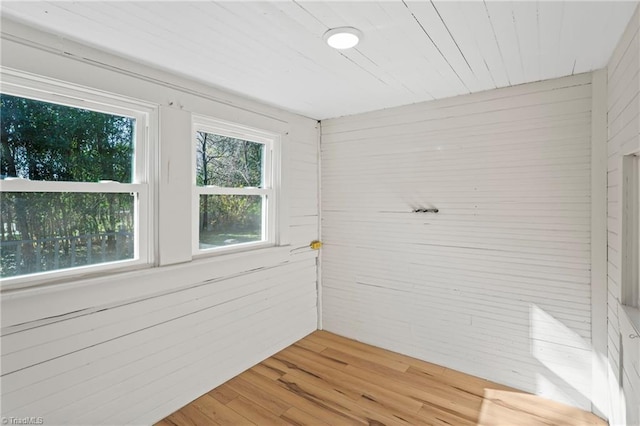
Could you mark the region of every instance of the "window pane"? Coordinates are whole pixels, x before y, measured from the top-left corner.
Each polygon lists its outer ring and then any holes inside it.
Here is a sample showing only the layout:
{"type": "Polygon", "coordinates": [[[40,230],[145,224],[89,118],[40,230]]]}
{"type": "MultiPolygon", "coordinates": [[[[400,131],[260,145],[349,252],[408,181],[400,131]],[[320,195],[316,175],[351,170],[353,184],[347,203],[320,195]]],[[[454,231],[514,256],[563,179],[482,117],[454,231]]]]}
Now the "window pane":
{"type": "Polygon", "coordinates": [[[19,193],[0,193],[0,277],[4,278],[48,271],[57,270],[134,258],[134,196],[129,194],[75,193],[19,193]]]}
{"type": "Polygon", "coordinates": [[[34,180],[57,181],[96,182],[102,180],[111,180],[129,184],[132,180],[135,125],[135,119],[13,96],[0,93],[0,119],[2,135],[2,146],[0,152],[0,178],[17,177],[34,180]]]}
{"type": "Polygon", "coordinates": [[[258,195],[200,195],[200,210],[199,233],[200,249],[206,249],[264,240],[263,233],[263,197],[258,195]]]}
{"type": "Polygon", "coordinates": [[[264,144],[203,132],[196,132],[196,185],[201,186],[213,185],[223,187],[263,187],[263,170],[264,144]]]}

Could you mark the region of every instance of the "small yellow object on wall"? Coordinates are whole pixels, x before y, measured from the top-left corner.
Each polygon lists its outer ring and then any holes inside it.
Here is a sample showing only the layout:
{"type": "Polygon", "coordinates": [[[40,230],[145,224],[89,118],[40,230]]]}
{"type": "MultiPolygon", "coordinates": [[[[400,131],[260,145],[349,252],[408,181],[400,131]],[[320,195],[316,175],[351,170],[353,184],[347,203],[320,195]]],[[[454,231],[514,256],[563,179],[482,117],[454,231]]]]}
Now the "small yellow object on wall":
{"type": "Polygon", "coordinates": [[[322,246],[323,244],[321,241],[315,240],[310,243],[310,245],[311,249],[315,250],[319,250],[322,246]]]}

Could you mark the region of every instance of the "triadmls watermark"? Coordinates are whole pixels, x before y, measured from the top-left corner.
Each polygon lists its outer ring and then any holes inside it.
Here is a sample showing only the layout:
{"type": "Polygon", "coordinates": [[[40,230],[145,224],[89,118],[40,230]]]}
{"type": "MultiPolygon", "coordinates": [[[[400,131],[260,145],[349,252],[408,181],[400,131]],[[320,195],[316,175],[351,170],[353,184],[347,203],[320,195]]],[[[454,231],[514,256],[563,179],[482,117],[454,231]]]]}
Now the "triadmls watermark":
{"type": "Polygon", "coordinates": [[[44,417],[37,417],[33,416],[29,417],[6,417],[2,416],[1,421],[2,425],[44,425],[44,417]]]}

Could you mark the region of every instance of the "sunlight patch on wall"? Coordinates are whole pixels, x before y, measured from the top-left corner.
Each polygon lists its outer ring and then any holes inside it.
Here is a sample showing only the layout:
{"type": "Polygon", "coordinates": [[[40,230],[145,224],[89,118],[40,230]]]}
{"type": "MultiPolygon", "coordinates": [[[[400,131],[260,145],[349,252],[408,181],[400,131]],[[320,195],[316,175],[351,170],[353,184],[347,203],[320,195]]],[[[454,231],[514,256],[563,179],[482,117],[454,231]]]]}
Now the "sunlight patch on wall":
{"type": "Polygon", "coordinates": [[[592,364],[590,343],[553,316],[535,304],[530,304],[530,350],[534,358],[546,368],[546,372],[536,374],[536,385],[538,394],[556,399],[562,394],[567,401],[580,405],[580,399],[591,400],[591,384],[592,364]],[[560,386],[562,382],[569,385],[576,392],[572,395],[562,392],[560,386]]]}

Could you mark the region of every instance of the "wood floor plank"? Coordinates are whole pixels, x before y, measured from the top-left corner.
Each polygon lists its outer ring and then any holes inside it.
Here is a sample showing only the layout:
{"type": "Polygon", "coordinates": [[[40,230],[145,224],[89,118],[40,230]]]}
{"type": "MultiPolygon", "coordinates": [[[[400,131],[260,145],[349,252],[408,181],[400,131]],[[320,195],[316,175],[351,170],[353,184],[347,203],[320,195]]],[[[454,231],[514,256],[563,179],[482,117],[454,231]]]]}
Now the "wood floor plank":
{"type": "MultiPolygon", "coordinates": [[[[273,356],[266,359],[260,363],[260,365],[266,367],[266,368],[275,372],[281,377],[290,371],[290,367],[283,363],[277,360],[273,356]]],[[[273,377],[270,375],[265,375],[265,377],[273,377]]]]}
{"type": "Polygon", "coordinates": [[[554,425],[561,424],[569,424],[573,421],[578,421],[583,424],[594,425],[598,424],[598,418],[591,413],[553,401],[540,398],[536,396],[516,391],[507,391],[492,389],[486,389],[484,395],[483,411],[492,413],[484,417],[505,417],[509,411],[525,417],[549,422],[554,425]]]}
{"type": "MultiPolygon", "coordinates": [[[[419,386],[424,385],[424,378],[406,374],[406,372],[400,372],[398,371],[368,360],[345,353],[332,348],[328,348],[320,353],[322,356],[345,363],[352,368],[356,368],[375,373],[378,373],[386,377],[394,378],[403,382],[414,383],[419,386]]],[[[434,375],[429,375],[429,373],[422,373],[432,378],[437,377],[434,375]]]]}
{"type": "Polygon", "coordinates": [[[344,424],[358,425],[367,424],[369,423],[360,416],[352,413],[342,405],[346,404],[349,405],[348,398],[337,397],[341,403],[334,403],[334,398],[326,398],[327,390],[321,388],[317,389],[310,385],[307,386],[304,381],[298,378],[291,378],[288,374],[277,380],[277,384],[292,393],[312,402],[337,416],[341,419],[337,424],[344,424]]]}
{"type": "Polygon", "coordinates": [[[175,419],[174,414],[176,413],[173,413],[162,420],[154,424],[156,425],[153,426],[180,426],[184,424],[179,421],[175,419]]]}
{"type": "Polygon", "coordinates": [[[343,396],[333,390],[329,390],[321,384],[317,383],[311,383],[305,377],[305,379],[287,374],[278,381],[285,384],[288,388],[309,396],[322,402],[350,418],[362,424],[371,425],[371,424],[382,425],[407,426],[406,425],[387,416],[361,406],[351,399],[343,396]]]}
{"type": "Polygon", "coordinates": [[[258,425],[289,426],[291,426],[291,423],[263,408],[259,405],[247,399],[242,396],[238,396],[237,398],[227,404],[227,406],[258,425]]]}
{"type": "Polygon", "coordinates": [[[353,345],[355,344],[343,345],[333,341],[328,340],[323,337],[316,337],[315,334],[308,336],[312,339],[317,339],[320,343],[324,343],[330,347],[339,348],[343,351],[358,357],[367,358],[372,361],[396,370],[403,372],[407,370],[409,366],[409,364],[398,360],[393,357],[382,355],[376,351],[370,350],[363,350],[361,344],[353,345]]]}
{"type": "Polygon", "coordinates": [[[196,405],[189,404],[180,410],[184,415],[192,421],[194,426],[209,424],[213,426],[221,426],[215,419],[215,417],[212,418],[199,409],[196,405]]]}
{"type": "Polygon", "coordinates": [[[514,424],[517,422],[518,425],[529,426],[538,425],[553,426],[557,425],[553,419],[544,418],[533,413],[524,413],[507,405],[503,405],[496,401],[485,400],[481,409],[477,424],[486,426],[514,424]]]}
{"type": "MultiPolygon", "coordinates": [[[[274,358],[282,360],[289,356],[300,357],[311,360],[330,370],[337,371],[344,370],[348,365],[348,363],[338,359],[333,359],[325,356],[321,353],[313,352],[299,346],[294,345],[282,351],[274,356],[274,358]]],[[[294,363],[298,368],[302,368],[300,364],[294,363]]]]}
{"type": "MultiPolygon", "coordinates": [[[[214,415],[209,416],[202,411],[199,407],[199,404],[194,404],[194,401],[169,416],[160,422],[155,424],[161,426],[165,425],[190,426],[196,426],[204,424],[210,424],[213,426],[219,426],[220,424],[214,419],[218,418],[213,411],[209,412],[214,415]]],[[[237,424],[243,424],[242,422],[237,424]]]]}
{"type": "Polygon", "coordinates": [[[295,407],[307,413],[311,416],[321,418],[333,425],[354,424],[360,424],[356,421],[353,421],[348,417],[326,405],[321,401],[313,398],[308,395],[302,394],[291,388],[286,383],[279,379],[275,381],[269,379],[254,372],[246,372],[245,375],[255,375],[251,380],[262,388],[264,392],[268,392],[288,403],[293,407],[295,407]]]}
{"type": "MultiPolygon", "coordinates": [[[[448,389],[449,396],[437,395],[433,398],[429,398],[433,392],[443,393],[442,382],[438,381],[438,376],[411,375],[393,370],[375,363],[369,362],[329,348],[320,354],[338,359],[349,364],[345,372],[366,380],[381,384],[387,389],[415,399],[423,404],[427,403],[432,409],[428,411],[438,413],[441,417],[454,418],[460,423],[469,422],[475,419],[475,414],[482,401],[482,393],[466,403],[473,407],[468,410],[462,410],[470,416],[466,418],[456,415],[451,415],[451,411],[448,407],[451,399],[456,397],[460,390],[448,389]]],[[[465,396],[466,400],[471,397],[465,396]]]]}
{"type": "Polygon", "coordinates": [[[326,375],[321,365],[317,364],[311,367],[299,362],[301,360],[287,353],[282,353],[278,355],[278,360],[282,360],[291,364],[300,365],[301,369],[293,369],[283,377],[294,378],[298,378],[332,393],[336,394],[338,397],[355,401],[359,400],[362,396],[362,392],[351,385],[346,384],[342,379],[345,377],[340,373],[335,373],[340,379],[326,375]],[[307,372],[311,370],[315,370],[312,375],[307,372]]]}
{"type": "Polygon", "coordinates": [[[391,392],[373,382],[367,382],[366,375],[364,379],[351,376],[348,369],[333,375],[332,370],[319,364],[312,366],[316,359],[304,359],[308,358],[314,358],[314,354],[302,354],[292,355],[290,350],[277,355],[288,359],[290,363],[305,366],[301,369],[295,370],[283,377],[284,380],[295,378],[317,388],[330,392],[323,397],[334,397],[343,402],[343,407],[351,412],[359,412],[353,405],[353,402],[368,414],[370,420],[372,414],[379,416],[377,420],[384,419],[385,424],[400,424],[405,425],[428,424],[425,419],[415,414],[422,408],[422,402],[414,400],[400,393],[391,392]],[[300,370],[312,370],[317,373],[317,377],[304,374],[300,370]],[[359,395],[355,400],[353,395],[359,395]],[[345,393],[348,389],[349,393],[345,393]]]}
{"type": "Polygon", "coordinates": [[[397,392],[430,407],[436,408],[442,411],[454,414],[466,420],[475,421],[482,403],[482,397],[477,395],[458,391],[434,379],[425,379],[421,386],[411,382],[395,380],[388,377],[382,377],[375,373],[354,368],[355,369],[348,369],[349,374],[375,381],[381,379],[388,391],[397,392]]]}
{"type": "Polygon", "coordinates": [[[303,339],[293,344],[299,346],[300,346],[306,349],[311,350],[315,352],[321,352],[327,348],[326,346],[316,343],[312,342],[311,340],[303,339]]]}
{"type": "Polygon", "coordinates": [[[250,370],[258,373],[273,380],[276,380],[284,375],[283,372],[268,367],[263,364],[258,364],[253,367],[250,370]]]}
{"type": "Polygon", "coordinates": [[[342,397],[339,390],[333,388],[333,392],[328,390],[327,386],[323,384],[321,380],[305,377],[304,378],[299,372],[297,377],[293,377],[293,374],[288,374],[283,377],[279,381],[297,389],[297,390],[321,399],[335,409],[340,411],[346,415],[354,416],[362,422],[371,425],[408,426],[430,424],[423,419],[411,413],[410,411],[404,411],[376,400],[372,397],[365,394],[355,401],[348,398],[342,397]]]}
{"type": "MultiPolygon", "coordinates": [[[[304,366],[288,360],[287,355],[290,351],[281,351],[270,358],[264,361],[264,364],[285,374],[298,372],[306,374],[312,377],[317,377],[317,374],[304,366]]],[[[323,359],[322,362],[329,368],[339,371],[344,370],[348,365],[348,364],[328,359],[323,359]]]]}
{"type": "Polygon", "coordinates": [[[192,420],[182,412],[182,409],[173,413],[162,421],[171,424],[169,425],[186,426],[193,426],[194,424],[192,420]]]}
{"type": "MultiPolygon", "coordinates": [[[[434,375],[441,375],[446,369],[445,367],[395,352],[373,346],[331,333],[324,331],[318,331],[309,336],[312,339],[319,339],[327,344],[328,347],[343,350],[347,346],[362,352],[396,361],[404,365],[408,365],[434,375]]],[[[368,359],[372,359],[369,355],[368,359]]]]}
{"type": "Polygon", "coordinates": [[[157,423],[158,426],[233,425],[251,426],[290,425],[336,426],[349,425],[401,426],[418,425],[454,426],[548,426],[555,425],[578,426],[605,426],[606,422],[589,412],[548,400],[505,386],[393,352],[371,346],[323,331],[317,331],[246,371],[240,375],[206,394],[157,423]]]}
{"type": "MultiPolygon", "coordinates": [[[[402,381],[391,378],[381,378],[384,384],[385,388],[392,392],[396,392],[412,399],[422,404],[457,416],[470,421],[476,421],[478,411],[482,403],[482,398],[475,395],[460,392],[450,388],[437,381],[432,379],[426,380],[420,386],[410,381],[402,381]]],[[[364,379],[375,381],[380,380],[381,376],[376,373],[369,372],[354,368],[348,370],[349,374],[360,377],[364,379]]]]}
{"type": "MultiPolygon", "coordinates": [[[[281,417],[282,418],[293,425],[302,426],[332,426],[324,421],[317,417],[312,416],[306,412],[295,407],[292,407],[284,413],[281,417]]],[[[332,423],[335,425],[336,423],[332,423]]]]}
{"type": "Polygon", "coordinates": [[[253,384],[249,376],[239,376],[227,382],[227,385],[233,390],[255,404],[259,405],[266,409],[275,415],[280,416],[291,406],[274,395],[263,392],[258,386],[253,384]]]}
{"type": "Polygon", "coordinates": [[[375,401],[375,403],[390,408],[397,408],[409,413],[417,413],[421,407],[421,403],[401,394],[387,390],[384,386],[384,383],[377,384],[365,379],[349,374],[350,369],[348,368],[340,372],[330,368],[323,363],[327,358],[319,354],[298,348],[290,348],[279,355],[290,362],[300,365],[307,369],[316,372],[320,379],[335,388],[340,387],[349,391],[350,396],[356,395],[355,400],[359,400],[363,397],[369,400],[375,401]]]}
{"type": "Polygon", "coordinates": [[[213,397],[220,402],[225,405],[239,396],[239,394],[234,391],[227,385],[223,384],[212,390],[208,394],[213,397]]]}
{"type": "Polygon", "coordinates": [[[213,419],[221,425],[254,426],[256,425],[245,417],[239,414],[217,400],[209,394],[206,394],[189,404],[194,406],[208,417],[213,419]]]}
{"type": "Polygon", "coordinates": [[[452,425],[459,426],[476,426],[477,422],[448,411],[442,409],[438,407],[425,404],[417,414],[421,418],[428,424],[442,426],[452,425]]]}
{"type": "MultiPolygon", "coordinates": [[[[473,392],[481,395],[486,387],[487,388],[508,391],[521,392],[514,388],[477,377],[473,376],[450,369],[447,368],[441,375],[436,377],[441,381],[460,388],[466,391],[473,392]]],[[[420,370],[413,370],[410,366],[408,372],[420,375],[420,370]]]]}

